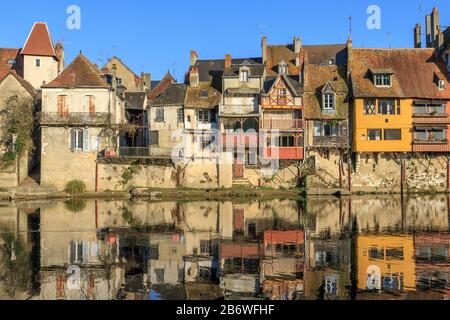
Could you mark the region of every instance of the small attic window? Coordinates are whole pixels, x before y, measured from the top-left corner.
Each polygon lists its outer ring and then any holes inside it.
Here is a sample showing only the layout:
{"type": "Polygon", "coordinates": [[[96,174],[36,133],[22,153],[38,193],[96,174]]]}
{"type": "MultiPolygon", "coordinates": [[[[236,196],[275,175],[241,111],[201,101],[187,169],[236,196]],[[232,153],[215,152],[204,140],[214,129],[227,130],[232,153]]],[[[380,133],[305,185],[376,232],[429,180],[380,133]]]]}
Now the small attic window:
{"type": "Polygon", "coordinates": [[[240,81],[243,82],[249,82],[250,72],[251,71],[247,68],[241,68],[240,71],[240,81]]]}
{"type": "Polygon", "coordinates": [[[279,74],[287,74],[288,72],[288,68],[287,64],[283,61],[278,65],[278,70],[279,74]]]}
{"type": "Polygon", "coordinates": [[[17,64],[16,60],[8,60],[7,64],[10,65],[16,65],[17,64]]]}
{"type": "Polygon", "coordinates": [[[208,89],[202,89],[200,92],[200,97],[203,98],[208,98],[209,94],[208,89]]]}
{"type": "Polygon", "coordinates": [[[391,87],[392,85],[392,79],[391,74],[385,73],[377,73],[379,74],[374,74],[374,83],[376,87],[391,87]]]}
{"type": "Polygon", "coordinates": [[[439,90],[444,91],[445,89],[445,80],[439,80],[438,83],[439,90]]]}

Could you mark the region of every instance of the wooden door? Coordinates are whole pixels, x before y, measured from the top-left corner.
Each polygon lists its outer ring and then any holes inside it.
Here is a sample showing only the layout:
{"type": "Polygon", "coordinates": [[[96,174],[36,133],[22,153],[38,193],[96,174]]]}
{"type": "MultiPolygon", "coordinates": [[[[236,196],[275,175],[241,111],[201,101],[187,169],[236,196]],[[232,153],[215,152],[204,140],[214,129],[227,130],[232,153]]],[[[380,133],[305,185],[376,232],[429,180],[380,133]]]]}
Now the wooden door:
{"type": "Polygon", "coordinates": [[[244,164],[242,160],[236,154],[235,157],[233,169],[233,174],[234,178],[239,179],[245,178],[244,177],[244,164]]]}

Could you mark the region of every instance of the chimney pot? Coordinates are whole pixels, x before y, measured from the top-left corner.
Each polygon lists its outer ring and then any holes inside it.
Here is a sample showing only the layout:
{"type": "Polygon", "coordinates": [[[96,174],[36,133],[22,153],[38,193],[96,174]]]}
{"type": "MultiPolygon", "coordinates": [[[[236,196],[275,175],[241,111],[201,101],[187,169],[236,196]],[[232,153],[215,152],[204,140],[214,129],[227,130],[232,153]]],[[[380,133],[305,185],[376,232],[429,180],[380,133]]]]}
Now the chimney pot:
{"type": "Polygon", "coordinates": [[[225,69],[229,69],[231,66],[232,62],[232,58],[230,54],[226,54],[225,57],[225,69]]]}
{"type": "Polygon", "coordinates": [[[199,75],[198,68],[196,67],[192,67],[189,74],[189,82],[191,87],[196,88],[199,86],[199,75]]]}
{"type": "Polygon", "coordinates": [[[195,50],[191,50],[190,57],[190,66],[195,66],[196,62],[197,62],[198,56],[197,52],[195,50]]]}

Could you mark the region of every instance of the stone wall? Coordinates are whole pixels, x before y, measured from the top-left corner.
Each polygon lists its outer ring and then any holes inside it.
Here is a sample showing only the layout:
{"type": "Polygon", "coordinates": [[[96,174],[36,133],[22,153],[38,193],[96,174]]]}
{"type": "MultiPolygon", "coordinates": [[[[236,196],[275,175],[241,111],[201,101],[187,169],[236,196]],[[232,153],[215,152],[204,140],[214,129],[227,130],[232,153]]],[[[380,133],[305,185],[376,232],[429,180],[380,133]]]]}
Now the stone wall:
{"type": "Polygon", "coordinates": [[[308,189],[315,190],[330,190],[339,189],[342,184],[343,189],[348,187],[348,169],[347,160],[345,156],[339,152],[330,150],[329,152],[308,151],[307,157],[304,168],[305,182],[308,189]]]}

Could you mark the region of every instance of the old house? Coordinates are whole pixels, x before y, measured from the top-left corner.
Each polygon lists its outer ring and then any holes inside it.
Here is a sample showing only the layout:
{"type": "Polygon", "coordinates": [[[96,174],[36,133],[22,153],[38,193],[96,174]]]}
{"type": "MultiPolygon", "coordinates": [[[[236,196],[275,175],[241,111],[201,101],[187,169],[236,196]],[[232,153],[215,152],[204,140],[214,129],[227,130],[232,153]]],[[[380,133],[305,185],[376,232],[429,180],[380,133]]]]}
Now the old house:
{"type": "Polygon", "coordinates": [[[223,68],[221,61],[213,60],[197,60],[197,53],[192,50],[189,73],[187,81],[188,85],[187,87],[184,107],[185,133],[186,147],[183,152],[185,157],[193,157],[206,158],[216,153],[214,146],[218,143],[217,138],[219,126],[219,121],[218,117],[219,107],[222,97],[221,93],[223,68]]]}
{"type": "Polygon", "coordinates": [[[135,92],[136,91],[144,91],[144,87],[150,90],[151,82],[151,78],[150,74],[143,73],[141,77],[137,76],[122,60],[115,56],[114,56],[102,67],[102,72],[112,77],[113,68],[115,69],[116,75],[116,80],[117,86],[124,86],[127,91],[135,92]]]}
{"type": "MultiPolygon", "coordinates": [[[[301,84],[302,70],[298,64],[301,62],[296,57],[292,62],[291,58],[295,55],[300,58],[301,39],[295,38],[295,47],[292,57],[285,56],[286,60],[280,58],[278,65],[271,68],[269,63],[266,62],[266,70],[268,75],[265,80],[263,91],[260,99],[261,103],[262,113],[260,121],[260,126],[261,130],[267,133],[267,141],[263,141],[264,147],[264,157],[269,158],[276,158],[282,160],[303,160],[304,156],[304,119],[303,96],[303,89],[301,84]],[[272,134],[278,135],[274,141],[272,134]]],[[[262,40],[263,54],[267,60],[267,40],[265,36],[262,40]]],[[[276,49],[272,48],[271,53],[273,54],[276,49]]]]}
{"type": "Polygon", "coordinates": [[[68,182],[75,180],[79,180],[85,183],[88,191],[95,191],[98,185],[97,160],[99,153],[108,149],[113,149],[117,134],[109,135],[111,123],[119,122],[120,116],[112,102],[114,94],[110,85],[101,78],[98,71],[86,57],[80,53],[70,65],[54,80],[42,87],[41,143],[42,147],[41,154],[41,184],[55,187],[59,190],[64,190],[68,182]]]}
{"type": "Polygon", "coordinates": [[[184,105],[187,87],[183,84],[173,83],[162,93],[149,103],[149,118],[150,138],[152,154],[156,155],[157,154],[170,156],[173,148],[181,142],[184,131],[185,118],[184,117],[184,105]]]}
{"type": "Polygon", "coordinates": [[[263,81],[265,74],[260,58],[234,59],[227,53],[224,60],[222,94],[222,98],[219,115],[220,119],[220,129],[223,134],[222,145],[223,151],[232,154],[234,161],[234,179],[244,178],[245,174],[245,165],[253,166],[258,165],[258,154],[259,146],[258,142],[259,122],[261,113],[259,101],[263,85],[263,81]]]}

